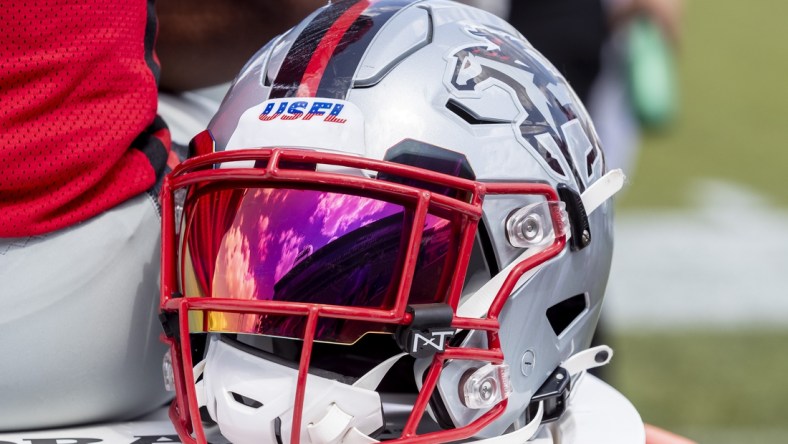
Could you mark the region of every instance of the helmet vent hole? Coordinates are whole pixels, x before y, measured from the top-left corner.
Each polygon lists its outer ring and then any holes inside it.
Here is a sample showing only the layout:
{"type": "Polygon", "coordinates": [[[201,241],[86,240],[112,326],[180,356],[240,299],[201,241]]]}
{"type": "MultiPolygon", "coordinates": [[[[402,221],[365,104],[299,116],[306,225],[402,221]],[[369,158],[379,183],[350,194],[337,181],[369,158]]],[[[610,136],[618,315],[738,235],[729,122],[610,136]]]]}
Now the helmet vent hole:
{"type": "Polygon", "coordinates": [[[256,409],[262,407],[263,405],[261,402],[234,392],[229,392],[235,401],[248,407],[256,409]]]}
{"type": "Polygon", "coordinates": [[[575,296],[571,297],[548,308],[546,314],[549,322],[556,335],[559,336],[571,326],[588,308],[588,298],[586,294],[580,294],[575,296]]]}

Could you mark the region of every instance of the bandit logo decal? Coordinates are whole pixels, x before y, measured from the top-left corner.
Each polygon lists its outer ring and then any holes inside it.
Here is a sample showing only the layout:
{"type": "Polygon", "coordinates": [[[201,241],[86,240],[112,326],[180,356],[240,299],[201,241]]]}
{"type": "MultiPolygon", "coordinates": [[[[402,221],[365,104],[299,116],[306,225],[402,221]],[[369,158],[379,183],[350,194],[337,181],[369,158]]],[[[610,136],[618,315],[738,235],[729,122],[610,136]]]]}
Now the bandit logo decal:
{"type": "Polygon", "coordinates": [[[517,123],[522,140],[536,152],[548,171],[560,180],[575,181],[582,192],[591,183],[602,175],[603,169],[601,151],[595,135],[591,141],[587,134],[595,134],[589,122],[582,118],[582,114],[574,104],[577,100],[561,75],[539,61],[540,57],[536,51],[510,35],[500,32],[482,28],[471,28],[466,31],[480,40],[479,45],[456,49],[449,56],[450,63],[447,81],[458,97],[472,97],[495,82],[513,94],[523,111],[517,123]]]}

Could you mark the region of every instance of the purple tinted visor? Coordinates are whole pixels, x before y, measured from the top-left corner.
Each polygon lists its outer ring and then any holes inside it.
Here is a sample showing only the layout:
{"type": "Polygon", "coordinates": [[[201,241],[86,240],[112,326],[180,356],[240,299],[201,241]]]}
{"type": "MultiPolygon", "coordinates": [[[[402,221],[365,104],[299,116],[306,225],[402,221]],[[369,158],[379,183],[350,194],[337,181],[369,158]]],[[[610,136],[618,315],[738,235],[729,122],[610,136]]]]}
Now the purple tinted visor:
{"type": "MultiPolygon", "coordinates": [[[[370,308],[389,308],[393,306],[403,272],[404,257],[413,223],[413,210],[403,205],[368,197],[337,192],[279,188],[225,188],[190,193],[186,201],[184,222],[181,228],[181,287],[185,296],[278,301],[370,308]]],[[[446,262],[456,260],[451,252],[457,249],[457,232],[448,220],[428,214],[425,222],[409,300],[410,304],[437,302],[445,299],[444,274],[452,269],[446,262]]],[[[277,316],[220,312],[207,312],[192,319],[192,330],[249,333],[296,338],[302,338],[305,318],[298,316],[277,316]]],[[[349,343],[370,332],[392,332],[394,325],[326,318],[319,321],[316,340],[349,343]]]]}

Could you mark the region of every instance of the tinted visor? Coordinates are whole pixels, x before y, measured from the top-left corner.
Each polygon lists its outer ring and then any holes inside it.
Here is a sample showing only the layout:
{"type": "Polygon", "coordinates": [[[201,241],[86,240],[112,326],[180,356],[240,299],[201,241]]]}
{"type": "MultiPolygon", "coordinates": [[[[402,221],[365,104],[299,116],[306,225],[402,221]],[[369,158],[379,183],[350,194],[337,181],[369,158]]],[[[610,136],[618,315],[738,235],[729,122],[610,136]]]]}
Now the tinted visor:
{"type": "MultiPolygon", "coordinates": [[[[365,196],[336,192],[286,188],[215,188],[211,189],[191,190],[186,200],[180,243],[181,287],[185,296],[293,302],[340,306],[389,309],[394,305],[403,271],[404,258],[413,226],[413,210],[406,205],[365,196]]],[[[457,260],[451,252],[457,250],[458,232],[450,221],[429,213],[422,228],[422,239],[408,303],[443,302],[449,279],[444,275],[454,268],[447,263],[457,260]]],[[[262,334],[294,338],[302,338],[306,317],[209,312],[196,322],[198,330],[262,334]]],[[[326,318],[321,318],[318,324],[316,341],[352,343],[367,332],[392,332],[397,325],[326,318]]]]}

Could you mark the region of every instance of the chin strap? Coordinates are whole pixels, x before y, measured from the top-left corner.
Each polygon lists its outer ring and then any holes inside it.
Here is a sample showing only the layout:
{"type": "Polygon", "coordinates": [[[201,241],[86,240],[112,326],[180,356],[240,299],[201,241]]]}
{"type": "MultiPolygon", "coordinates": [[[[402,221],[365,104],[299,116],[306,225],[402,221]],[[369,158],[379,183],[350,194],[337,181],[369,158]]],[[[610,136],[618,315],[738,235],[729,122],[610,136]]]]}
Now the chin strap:
{"type": "MultiPolygon", "coordinates": [[[[356,428],[346,429],[354,417],[345,412],[334,403],[321,421],[306,426],[312,443],[329,444],[368,444],[380,442],[361,432],[356,428]]],[[[533,437],[537,432],[541,424],[544,410],[542,403],[540,403],[537,412],[531,421],[525,426],[512,432],[496,437],[477,441],[475,442],[486,444],[524,443],[533,437]]],[[[386,360],[374,368],[357,381],[354,386],[375,390],[392,366],[407,354],[403,353],[386,360]]]]}
{"type": "MultiPolygon", "coordinates": [[[[461,301],[456,312],[458,317],[475,318],[482,318],[486,316],[496,296],[503,285],[504,281],[518,264],[537,253],[538,249],[528,249],[506,267],[488,281],[474,293],[468,296],[461,301]]],[[[537,266],[523,274],[520,280],[523,281],[529,279],[541,269],[541,266],[537,266]]]]}
{"type": "MultiPolygon", "coordinates": [[[[332,403],[323,417],[319,420],[306,424],[306,430],[312,444],[369,444],[379,442],[351,425],[355,417],[351,414],[346,412],[335,403],[332,403]]],[[[401,353],[382,362],[365,374],[354,383],[353,388],[375,391],[388,372],[407,353],[401,353]]],[[[206,385],[203,376],[208,360],[204,359],[195,365],[193,369],[193,377],[196,382],[195,389],[197,404],[201,408],[207,405],[206,385]]]]}
{"type": "MultiPolygon", "coordinates": [[[[307,424],[306,429],[312,443],[319,444],[371,444],[380,442],[359,431],[356,427],[348,428],[354,417],[344,411],[335,404],[331,404],[329,410],[319,421],[307,424]]],[[[544,413],[544,406],[541,401],[533,418],[526,426],[509,433],[497,437],[476,441],[481,444],[525,443],[537,433],[542,421],[544,413]]],[[[582,370],[606,364],[613,352],[608,346],[600,346],[580,352],[566,360],[563,365],[569,368],[582,370]],[[594,358],[607,351],[607,359],[604,363],[600,363],[594,358]]],[[[390,358],[375,367],[355,382],[353,386],[369,390],[375,390],[388,372],[407,353],[401,353],[390,358]]],[[[193,370],[196,388],[197,404],[201,407],[206,405],[205,386],[201,378],[206,365],[206,359],[196,364],[193,370]]]]}
{"type": "Polygon", "coordinates": [[[325,416],[317,422],[308,424],[306,428],[312,443],[317,444],[367,444],[379,442],[361,432],[355,427],[348,430],[349,425],[354,417],[345,412],[335,404],[332,404],[325,416]]]}
{"type": "MultiPolygon", "coordinates": [[[[333,404],[329,412],[317,424],[310,424],[307,428],[313,443],[328,444],[370,444],[379,442],[354,428],[346,430],[353,417],[343,412],[340,408],[333,404]]],[[[587,370],[608,364],[613,356],[613,349],[606,345],[601,345],[573,354],[560,365],[571,382],[571,387],[575,387],[587,370]]],[[[496,444],[525,443],[534,437],[542,424],[545,412],[544,401],[539,401],[536,412],[530,422],[523,427],[512,432],[496,437],[475,441],[481,444],[496,444]]],[[[375,390],[390,369],[406,354],[402,353],[386,360],[371,370],[357,381],[354,386],[371,390],[375,390]]]]}
{"type": "Polygon", "coordinates": [[[207,405],[205,390],[204,380],[200,378],[204,371],[208,359],[203,359],[194,366],[193,371],[193,377],[196,382],[195,387],[196,398],[198,407],[203,407],[207,405]]]}
{"type": "Polygon", "coordinates": [[[584,371],[608,364],[612,358],[613,354],[612,348],[606,345],[602,345],[584,350],[573,355],[564,361],[561,365],[568,372],[570,376],[574,376],[584,371]]]}
{"type": "Polygon", "coordinates": [[[608,364],[613,354],[612,349],[604,344],[576,353],[561,363],[533,396],[528,411],[534,411],[537,407],[544,408],[542,421],[546,423],[559,420],[569,407],[575,389],[585,374],[586,370],[608,364]]]}
{"type": "Polygon", "coordinates": [[[401,353],[386,360],[379,364],[356,381],[353,385],[355,387],[371,390],[376,390],[382,380],[391,368],[403,357],[407,355],[407,353],[401,353]]]}
{"type": "MultiPolygon", "coordinates": [[[[336,404],[332,404],[327,413],[317,422],[308,424],[306,428],[312,443],[321,444],[369,444],[379,442],[353,427],[349,429],[353,416],[345,412],[336,404]]],[[[376,366],[356,381],[353,386],[358,388],[375,391],[385,376],[390,370],[407,353],[401,353],[386,360],[376,366]]]]}
{"type": "MultiPolygon", "coordinates": [[[[313,443],[328,444],[368,444],[380,442],[364,434],[354,427],[346,433],[340,438],[331,438],[327,435],[320,432],[324,431],[328,432],[330,429],[339,430],[343,427],[336,424],[347,424],[352,417],[350,417],[333,404],[331,409],[323,419],[313,429],[311,424],[307,429],[310,434],[310,438],[313,443]],[[322,431],[313,433],[313,431],[320,427],[323,423],[327,424],[322,428],[322,431]]],[[[525,426],[512,432],[491,438],[475,441],[480,444],[498,444],[525,443],[535,436],[541,424],[544,409],[541,402],[533,419],[525,426]]]]}
{"type": "Polygon", "coordinates": [[[581,197],[585,210],[589,215],[603,203],[609,199],[622,189],[625,181],[626,177],[621,169],[615,169],[610,171],[601,178],[592,184],[582,193],[581,197]]]}
{"type": "Polygon", "coordinates": [[[611,360],[614,353],[612,348],[606,345],[601,345],[584,350],[573,355],[561,364],[570,376],[570,391],[569,395],[570,401],[575,393],[575,389],[585,376],[587,370],[607,365],[611,360]]]}

